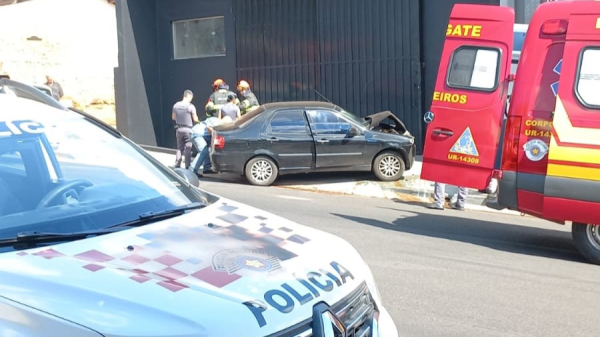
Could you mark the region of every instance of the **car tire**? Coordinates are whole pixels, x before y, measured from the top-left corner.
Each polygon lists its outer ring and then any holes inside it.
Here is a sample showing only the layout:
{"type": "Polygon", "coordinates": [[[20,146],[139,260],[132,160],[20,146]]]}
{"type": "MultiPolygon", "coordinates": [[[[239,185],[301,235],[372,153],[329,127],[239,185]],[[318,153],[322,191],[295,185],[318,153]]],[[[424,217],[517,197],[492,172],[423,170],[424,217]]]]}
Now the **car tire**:
{"type": "Polygon", "coordinates": [[[245,172],[246,179],[253,185],[262,186],[268,186],[272,184],[276,179],[278,175],[278,170],[277,165],[269,158],[264,156],[260,156],[251,159],[246,165],[245,172]]]}
{"type": "Polygon", "coordinates": [[[403,176],[405,169],[405,164],[403,159],[398,153],[390,151],[386,151],[378,155],[375,159],[373,163],[373,172],[377,178],[382,181],[394,181],[398,180],[403,176]]]}
{"type": "Polygon", "coordinates": [[[600,225],[577,223],[572,223],[572,237],[578,250],[582,256],[592,263],[596,264],[600,264],[600,225]]]}

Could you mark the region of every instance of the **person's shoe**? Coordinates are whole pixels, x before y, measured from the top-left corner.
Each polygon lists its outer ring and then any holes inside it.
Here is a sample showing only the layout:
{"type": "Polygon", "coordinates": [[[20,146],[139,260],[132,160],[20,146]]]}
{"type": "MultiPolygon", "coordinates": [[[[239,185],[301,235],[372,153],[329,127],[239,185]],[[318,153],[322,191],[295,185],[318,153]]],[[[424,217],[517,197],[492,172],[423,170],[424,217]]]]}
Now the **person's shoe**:
{"type": "Polygon", "coordinates": [[[218,173],[215,169],[211,167],[212,168],[207,169],[209,170],[205,170],[204,169],[203,174],[214,174],[218,173]]]}
{"type": "Polygon", "coordinates": [[[435,203],[432,203],[427,205],[427,208],[431,209],[440,210],[444,210],[444,207],[435,203]]]}
{"type": "Polygon", "coordinates": [[[456,210],[463,211],[466,209],[463,207],[458,206],[458,204],[456,203],[452,203],[451,206],[451,208],[456,210]]]}
{"type": "Polygon", "coordinates": [[[203,174],[199,173],[195,173],[198,178],[203,178],[203,174]]]}

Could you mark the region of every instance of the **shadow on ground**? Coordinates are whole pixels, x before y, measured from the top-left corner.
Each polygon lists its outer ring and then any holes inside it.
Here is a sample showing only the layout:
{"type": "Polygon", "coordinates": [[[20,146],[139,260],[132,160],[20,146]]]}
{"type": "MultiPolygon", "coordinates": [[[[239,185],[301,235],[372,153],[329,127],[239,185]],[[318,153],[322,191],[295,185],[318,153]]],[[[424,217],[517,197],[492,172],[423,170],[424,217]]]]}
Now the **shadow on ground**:
{"type": "MultiPolygon", "coordinates": [[[[281,186],[304,185],[351,182],[362,181],[380,181],[370,172],[321,172],[317,173],[293,174],[279,176],[272,186],[281,186]]],[[[214,182],[221,182],[241,184],[249,184],[245,177],[238,174],[230,173],[207,174],[205,176],[199,179],[214,182]]]]}
{"type": "Polygon", "coordinates": [[[570,233],[561,231],[501,223],[468,218],[468,211],[464,213],[455,210],[431,211],[424,208],[423,212],[417,212],[416,216],[398,219],[391,223],[387,223],[375,219],[331,213],[336,216],[370,226],[411,234],[461,242],[486,247],[500,251],[570,261],[587,263],[577,251],[572,241],[570,233]]]}

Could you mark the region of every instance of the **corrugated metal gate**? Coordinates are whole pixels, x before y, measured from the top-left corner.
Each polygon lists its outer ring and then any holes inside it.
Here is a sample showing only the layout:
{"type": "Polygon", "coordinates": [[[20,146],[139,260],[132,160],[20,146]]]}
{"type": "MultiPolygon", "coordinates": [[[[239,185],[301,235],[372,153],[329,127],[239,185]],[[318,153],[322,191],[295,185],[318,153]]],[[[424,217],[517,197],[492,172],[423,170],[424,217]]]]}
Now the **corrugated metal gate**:
{"type": "Polygon", "coordinates": [[[422,109],[420,47],[419,0],[238,0],[234,0],[234,14],[236,22],[236,57],[238,78],[249,80],[261,103],[278,101],[301,100],[328,100],[360,116],[386,110],[390,110],[405,122],[406,126],[416,136],[418,149],[422,148],[422,109]]]}

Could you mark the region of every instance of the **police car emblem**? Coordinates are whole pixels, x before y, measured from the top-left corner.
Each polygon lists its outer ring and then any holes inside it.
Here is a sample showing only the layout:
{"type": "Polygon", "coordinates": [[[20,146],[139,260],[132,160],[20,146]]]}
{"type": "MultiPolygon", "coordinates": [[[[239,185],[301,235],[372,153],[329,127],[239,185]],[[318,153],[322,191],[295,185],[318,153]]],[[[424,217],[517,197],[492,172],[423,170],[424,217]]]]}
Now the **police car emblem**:
{"type": "Polygon", "coordinates": [[[540,161],[547,154],[549,149],[547,144],[543,141],[539,139],[532,139],[526,143],[523,147],[526,155],[529,160],[534,161],[540,161]]]}
{"type": "Polygon", "coordinates": [[[324,303],[320,303],[313,307],[313,336],[318,337],[346,337],[347,333],[346,328],[342,322],[331,310],[331,308],[324,303]]]}
{"type": "Polygon", "coordinates": [[[259,272],[270,272],[281,268],[281,266],[278,258],[270,255],[262,251],[254,249],[240,248],[242,249],[230,249],[221,251],[213,256],[213,270],[218,271],[226,272],[230,275],[242,269],[259,272]]]}
{"type": "Polygon", "coordinates": [[[435,116],[433,112],[431,111],[427,111],[424,116],[424,122],[428,124],[432,122],[434,120],[435,116]]]}

